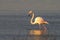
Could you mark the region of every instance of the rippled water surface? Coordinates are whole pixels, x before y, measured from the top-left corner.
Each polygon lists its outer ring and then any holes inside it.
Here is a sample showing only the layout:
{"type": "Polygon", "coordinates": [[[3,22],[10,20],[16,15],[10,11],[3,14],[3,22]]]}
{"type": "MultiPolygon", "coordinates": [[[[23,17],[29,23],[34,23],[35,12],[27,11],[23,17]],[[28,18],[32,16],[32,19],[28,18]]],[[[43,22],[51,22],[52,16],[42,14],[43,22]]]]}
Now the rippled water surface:
{"type": "Polygon", "coordinates": [[[38,26],[39,25],[31,25],[30,22],[30,18],[32,17],[29,17],[25,14],[21,14],[23,15],[0,15],[0,40],[60,40],[60,15],[46,15],[48,14],[42,15],[38,14],[34,17],[39,16],[41,16],[42,17],[50,23],[48,25],[44,25],[47,27],[48,31],[48,34],[51,35],[47,37],[37,36],[26,36],[30,34],[28,34],[30,30],[39,29],[38,26]]]}

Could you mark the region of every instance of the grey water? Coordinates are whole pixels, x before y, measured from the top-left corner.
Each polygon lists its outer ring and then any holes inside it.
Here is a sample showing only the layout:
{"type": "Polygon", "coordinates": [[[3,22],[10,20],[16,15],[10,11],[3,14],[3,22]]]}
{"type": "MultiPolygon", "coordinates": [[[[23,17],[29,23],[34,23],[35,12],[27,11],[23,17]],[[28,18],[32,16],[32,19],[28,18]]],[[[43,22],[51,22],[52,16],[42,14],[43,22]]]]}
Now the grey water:
{"type": "MultiPolygon", "coordinates": [[[[30,36],[32,37],[27,37],[28,34],[29,36],[29,32],[30,30],[39,29],[38,26],[39,25],[34,25],[30,24],[30,18],[32,17],[28,17],[26,13],[22,13],[24,14],[20,13],[20,15],[0,15],[0,40],[44,40],[43,38],[45,37],[41,37],[37,36],[39,37],[35,36],[36,37],[32,36],[34,37],[30,36]],[[40,39],[40,38],[41,38],[42,39],[40,39]]],[[[35,14],[35,18],[37,16],[41,16],[43,18],[50,23],[48,25],[44,25],[47,27],[48,33],[50,35],[54,35],[46,38],[49,38],[46,40],[60,40],[60,15],[58,14],[57,13],[52,15],[52,13],[48,15],[49,14],[43,14],[41,15],[40,13],[36,13],[38,14],[35,14]]],[[[11,12],[11,14],[12,14],[12,13],[11,12]]]]}

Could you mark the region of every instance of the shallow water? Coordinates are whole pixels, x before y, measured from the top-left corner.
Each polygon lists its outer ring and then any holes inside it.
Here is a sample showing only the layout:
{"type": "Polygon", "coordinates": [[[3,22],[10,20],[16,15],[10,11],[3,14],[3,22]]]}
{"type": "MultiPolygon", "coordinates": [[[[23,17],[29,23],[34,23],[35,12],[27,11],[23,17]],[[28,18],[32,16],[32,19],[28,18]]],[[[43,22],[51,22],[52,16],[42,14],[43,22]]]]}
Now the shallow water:
{"type": "Polygon", "coordinates": [[[0,15],[0,40],[59,40],[60,38],[60,15],[49,15],[45,14],[45,15],[36,14],[35,18],[37,16],[41,16],[42,17],[50,23],[48,25],[44,25],[46,26],[48,30],[48,34],[52,36],[42,37],[44,36],[26,36],[30,34],[28,34],[30,30],[39,29],[37,26],[39,25],[31,25],[30,22],[30,18],[32,17],[29,17],[25,14],[21,14],[23,15],[0,15]]]}

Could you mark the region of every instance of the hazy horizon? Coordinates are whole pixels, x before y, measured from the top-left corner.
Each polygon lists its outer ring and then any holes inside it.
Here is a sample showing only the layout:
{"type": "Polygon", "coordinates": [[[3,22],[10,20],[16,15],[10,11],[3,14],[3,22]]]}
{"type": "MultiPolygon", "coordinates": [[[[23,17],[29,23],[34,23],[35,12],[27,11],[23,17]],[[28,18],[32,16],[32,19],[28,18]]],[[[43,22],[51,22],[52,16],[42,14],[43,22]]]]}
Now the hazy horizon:
{"type": "Polygon", "coordinates": [[[60,0],[0,0],[0,10],[26,10],[24,9],[29,10],[29,9],[36,10],[60,10],[60,0]]]}
{"type": "Polygon", "coordinates": [[[18,15],[21,13],[22,14],[23,13],[27,13],[29,11],[27,10],[32,10],[36,13],[40,13],[43,14],[41,13],[46,14],[51,14],[49,13],[54,14],[59,14],[60,12],[60,0],[0,0],[0,15],[3,14],[1,15],[10,14],[17,14],[15,15],[19,14],[18,15]]]}
{"type": "MultiPolygon", "coordinates": [[[[28,10],[0,10],[0,15],[27,15],[28,14],[28,10]]],[[[35,15],[39,14],[42,15],[46,15],[44,14],[49,15],[60,15],[60,10],[34,10],[32,11],[36,14],[35,15]]]]}

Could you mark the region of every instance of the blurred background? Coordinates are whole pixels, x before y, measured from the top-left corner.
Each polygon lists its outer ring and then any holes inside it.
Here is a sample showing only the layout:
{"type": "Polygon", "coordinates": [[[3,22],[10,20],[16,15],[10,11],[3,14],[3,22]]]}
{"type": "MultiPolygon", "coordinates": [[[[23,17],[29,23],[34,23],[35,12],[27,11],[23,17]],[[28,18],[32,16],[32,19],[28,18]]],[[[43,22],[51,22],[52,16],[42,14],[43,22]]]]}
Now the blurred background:
{"type": "Polygon", "coordinates": [[[38,36],[30,37],[25,36],[30,34],[28,34],[30,30],[39,29],[38,26],[39,25],[31,25],[30,23],[30,19],[31,17],[26,16],[28,15],[28,11],[30,10],[34,10],[33,11],[35,14],[35,18],[37,16],[41,16],[43,18],[50,23],[48,25],[44,25],[46,26],[48,30],[48,34],[52,36],[48,37],[48,39],[47,40],[59,40],[60,38],[60,0],[0,0],[0,40],[45,40],[44,38],[46,37],[38,37],[40,36],[36,37],[38,36]],[[40,39],[40,38],[41,38],[42,39],[40,39]]]}

